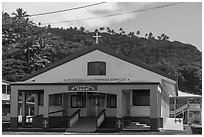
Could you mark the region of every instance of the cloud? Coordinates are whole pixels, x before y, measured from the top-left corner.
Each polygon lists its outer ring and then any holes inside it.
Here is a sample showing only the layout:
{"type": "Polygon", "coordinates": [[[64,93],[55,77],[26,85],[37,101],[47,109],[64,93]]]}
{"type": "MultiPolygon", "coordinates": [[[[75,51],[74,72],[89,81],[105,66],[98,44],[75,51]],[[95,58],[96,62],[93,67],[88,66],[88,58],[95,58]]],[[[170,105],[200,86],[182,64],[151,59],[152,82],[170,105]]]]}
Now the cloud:
{"type": "MultiPolygon", "coordinates": [[[[37,22],[38,19],[43,25],[43,21],[45,24],[47,19],[48,24],[50,22],[61,22],[71,20],[77,20],[86,18],[90,18],[108,15],[125,12],[137,10],[141,9],[146,6],[151,4],[152,3],[132,2],[117,2],[119,3],[113,2],[109,2],[111,3],[107,3],[88,8],[83,8],[85,9],[71,11],[58,14],[47,15],[46,18],[42,16],[35,19],[33,19],[37,22]],[[50,17],[49,20],[48,17],[49,17],[50,17]],[[51,18],[52,18],[51,21],[50,18],[51,18]]],[[[135,19],[138,17],[138,13],[135,13],[131,14],[125,14],[116,16],[101,18],[86,20],[71,22],[63,23],[51,24],[52,27],[65,27],[63,28],[70,27],[79,27],[83,26],[87,29],[92,29],[102,27],[107,27],[115,23],[119,23],[130,20],[135,19]]]]}
{"type": "Polygon", "coordinates": [[[83,22],[84,25],[90,27],[88,28],[92,28],[97,27],[95,28],[103,27],[107,27],[111,24],[116,23],[118,23],[132,19],[136,18],[134,17],[136,16],[126,15],[118,15],[120,16],[116,16],[101,18],[95,19],[91,21],[92,20],[84,21],[83,22]]]}
{"type": "MultiPolygon", "coordinates": [[[[121,2],[117,3],[107,3],[103,5],[101,5],[96,8],[97,7],[87,10],[88,14],[92,17],[95,17],[109,15],[117,13],[120,13],[129,11],[138,10],[146,6],[151,4],[152,3],[147,3],[125,2],[121,2]]],[[[92,27],[90,28],[97,27],[106,27],[110,25],[115,23],[119,23],[125,21],[137,18],[138,17],[138,13],[133,13],[131,14],[124,14],[116,16],[102,18],[86,21],[82,21],[81,23],[88,27],[92,27]]]]}

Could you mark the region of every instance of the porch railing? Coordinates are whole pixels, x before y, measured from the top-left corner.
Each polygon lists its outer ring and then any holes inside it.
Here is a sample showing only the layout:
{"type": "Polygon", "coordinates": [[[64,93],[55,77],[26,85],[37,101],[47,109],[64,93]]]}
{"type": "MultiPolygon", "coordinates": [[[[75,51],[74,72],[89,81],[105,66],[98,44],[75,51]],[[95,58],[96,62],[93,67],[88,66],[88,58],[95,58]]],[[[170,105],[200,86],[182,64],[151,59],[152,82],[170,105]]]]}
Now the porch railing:
{"type": "MultiPolygon", "coordinates": [[[[28,123],[32,123],[34,126],[36,123],[40,123],[41,120],[42,122],[43,114],[39,114],[41,115],[38,115],[26,118],[28,119],[28,123]]],[[[64,110],[56,110],[58,111],[49,112],[49,114],[54,114],[66,111],[64,110]]]]}
{"type": "Polygon", "coordinates": [[[69,127],[70,127],[75,123],[77,122],[80,117],[80,113],[81,109],[78,109],[77,111],[70,116],[69,123],[69,127]]]}
{"type": "Polygon", "coordinates": [[[54,114],[66,111],[63,109],[61,110],[50,112],[48,113],[50,114],[54,114]]]}
{"type": "Polygon", "coordinates": [[[170,111],[170,115],[175,117],[180,114],[184,112],[188,109],[188,104],[187,104],[185,105],[184,105],[180,107],[173,111],[170,111]]]}
{"type": "Polygon", "coordinates": [[[43,117],[43,114],[39,114],[41,115],[32,116],[27,118],[28,119],[28,123],[30,123],[34,121],[34,119],[37,119],[43,117]]]}
{"type": "Polygon", "coordinates": [[[105,119],[105,109],[104,109],[98,114],[97,118],[96,125],[97,129],[105,119]]]}
{"type": "Polygon", "coordinates": [[[39,114],[41,115],[38,115],[27,118],[29,122],[30,125],[32,122],[32,127],[41,127],[42,125],[42,123],[41,123],[43,120],[43,114],[39,114]]]}

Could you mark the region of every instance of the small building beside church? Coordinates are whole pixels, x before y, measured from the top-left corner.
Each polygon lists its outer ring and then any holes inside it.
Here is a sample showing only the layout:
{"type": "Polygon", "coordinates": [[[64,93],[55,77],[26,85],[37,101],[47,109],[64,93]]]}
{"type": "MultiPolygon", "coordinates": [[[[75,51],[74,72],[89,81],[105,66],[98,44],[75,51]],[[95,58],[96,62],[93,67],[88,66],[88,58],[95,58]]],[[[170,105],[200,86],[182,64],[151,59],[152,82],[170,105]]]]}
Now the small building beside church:
{"type": "Polygon", "coordinates": [[[5,80],[2,80],[2,122],[7,122],[11,119],[9,119],[10,109],[10,93],[11,89],[10,86],[10,82],[5,80]]]}
{"type": "Polygon", "coordinates": [[[174,97],[170,97],[170,117],[172,117],[183,118],[183,122],[186,124],[200,123],[201,125],[202,121],[202,96],[200,95],[192,94],[180,91],[178,91],[178,96],[174,97]]]}
{"type": "MultiPolygon", "coordinates": [[[[11,82],[4,80],[2,80],[2,121],[3,123],[7,123],[10,122],[10,98],[11,88],[10,84],[11,82]]],[[[32,96],[31,96],[27,98],[26,101],[27,113],[27,117],[31,116],[32,114],[33,103],[32,100],[32,96]]],[[[19,105],[17,106],[19,107],[18,110],[19,111],[18,114],[18,122],[22,123],[22,109],[21,105],[22,107],[22,102],[20,97],[19,95],[18,101],[19,105]]]]}
{"type": "Polygon", "coordinates": [[[22,127],[37,127],[46,130],[54,128],[64,128],[68,131],[83,131],[84,128],[90,128],[85,130],[95,131],[105,128],[114,128],[118,130],[136,130],[140,129],[145,130],[157,131],[163,127],[163,121],[169,117],[169,96],[177,96],[177,82],[175,78],[163,72],[154,69],[141,62],[118,53],[108,47],[97,44],[77,52],[77,53],[59,61],[41,70],[26,77],[20,82],[11,83],[11,115],[10,119],[11,125],[11,129],[19,129],[18,118],[18,95],[22,93],[22,113],[23,119],[22,127]],[[28,93],[34,95],[34,115],[30,124],[26,123],[26,101],[25,97],[28,93]]]}

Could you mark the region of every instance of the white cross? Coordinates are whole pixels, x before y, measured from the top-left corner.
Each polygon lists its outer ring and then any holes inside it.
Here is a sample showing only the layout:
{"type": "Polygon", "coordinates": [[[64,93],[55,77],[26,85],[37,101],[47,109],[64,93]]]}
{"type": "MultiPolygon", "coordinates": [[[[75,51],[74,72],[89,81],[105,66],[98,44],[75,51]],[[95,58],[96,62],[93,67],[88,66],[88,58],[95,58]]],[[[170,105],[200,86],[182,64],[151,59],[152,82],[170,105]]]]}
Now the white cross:
{"type": "Polygon", "coordinates": [[[43,123],[46,128],[48,123],[47,121],[47,119],[46,121],[45,119],[43,123]]]}
{"type": "Polygon", "coordinates": [[[96,38],[96,42],[98,45],[98,38],[102,36],[100,36],[99,37],[98,32],[96,32],[96,36],[92,36],[96,38]]]}
{"type": "Polygon", "coordinates": [[[120,120],[115,124],[117,124],[120,129],[122,122],[121,124],[120,120]]]}

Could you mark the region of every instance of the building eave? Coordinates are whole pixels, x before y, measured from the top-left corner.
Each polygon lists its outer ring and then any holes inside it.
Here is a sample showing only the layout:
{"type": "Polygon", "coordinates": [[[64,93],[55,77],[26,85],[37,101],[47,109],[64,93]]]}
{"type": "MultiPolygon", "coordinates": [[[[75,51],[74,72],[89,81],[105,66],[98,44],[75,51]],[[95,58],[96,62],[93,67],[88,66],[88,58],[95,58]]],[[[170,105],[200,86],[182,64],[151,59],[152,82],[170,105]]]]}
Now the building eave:
{"type": "Polygon", "coordinates": [[[36,86],[41,85],[68,85],[72,84],[81,85],[91,85],[89,84],[96,85],[158,85],[161,83],[157,82],[78,82],[62,83],[29,83],[17,82],[13,83],[15,82],[11,83],[11,86],[29,86],[34,85],[32,86],[38,85],[36,86]]]}

